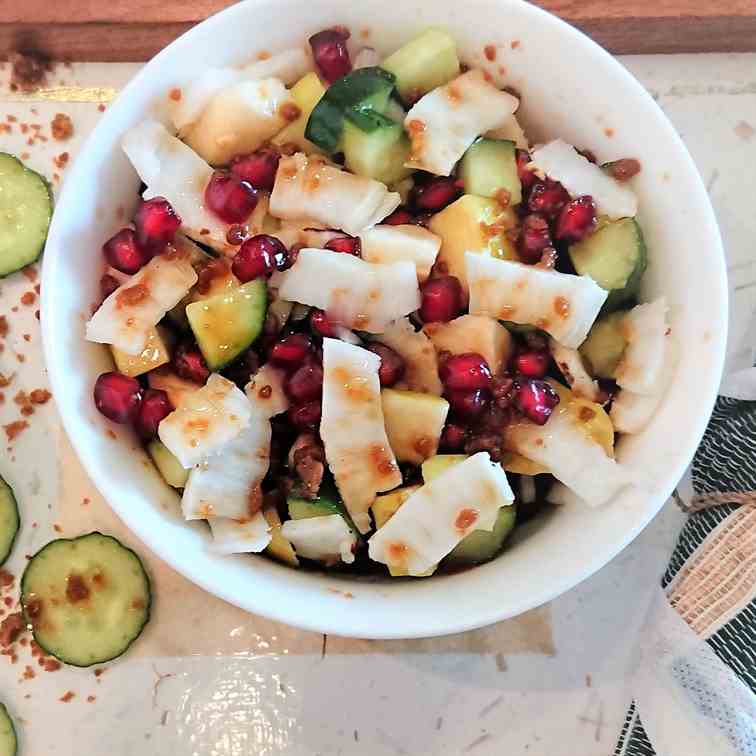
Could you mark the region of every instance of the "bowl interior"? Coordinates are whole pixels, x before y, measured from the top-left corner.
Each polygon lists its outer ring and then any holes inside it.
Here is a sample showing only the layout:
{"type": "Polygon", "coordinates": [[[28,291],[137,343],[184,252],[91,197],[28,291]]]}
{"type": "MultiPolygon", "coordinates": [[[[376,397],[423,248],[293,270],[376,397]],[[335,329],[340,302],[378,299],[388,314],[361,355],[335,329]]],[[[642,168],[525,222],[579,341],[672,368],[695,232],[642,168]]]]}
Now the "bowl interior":
{"type": "Polygon", "coordinates": [[[211,592],[250,611],[305,628],[344,635],[379,638],[431,636],[471,629],[523,612],[569,589],[606,563],[637,535],[663,504],[686,467],[705,428],[720,378],[726,334],[726,282],[720,237],[705,190],[685,148],[655,103],[619,63],[581,34],[545,12],[517,0],[406,0],[402,3],[282,0],[253,0],[233,6],[190,31],[147,65],[103,118],[69,175],[56,212],[45,255],[42,316],[47,362],[63,423],[88,473],[115,511],[146,544],[184,575],[211,592]],[[83,326],[97,297],[101,245],[135,204],[138,179],[118,147],[122,133],[147,115],[161,115],[170,89],[189,81],[207,67],[245,62],[262,51],[274,52],[302,43],[310,33],[340,22],[381,52],[389,52],[430,24],[452,29],[466,63],[485,66],[498,81],[516,87],[524,96],[520,114],[532,140],[560,137],[594,151],[602,161],[631,155],[640,159],[644,170],[634,182],[651,259],[644,296],[666,295],[681,356],[673,386],[652,424],[641,435],[623,441],[618,458],[636,470],[640,486],[600,510],[562,508],[533,527],[494,562],[460,574],[416,581],[360,580],[294,571],[257,556],[220,557],[207,551],[208,529],[181,520],[176,494],[165,486],[129,431],[113,427],[96,412],[90,395],[97,374],[112,367],[106,349],[84,341],[83,326]],[[498,45],[497,60],[488,62],[482,50],[488,44],[498,45]]]}

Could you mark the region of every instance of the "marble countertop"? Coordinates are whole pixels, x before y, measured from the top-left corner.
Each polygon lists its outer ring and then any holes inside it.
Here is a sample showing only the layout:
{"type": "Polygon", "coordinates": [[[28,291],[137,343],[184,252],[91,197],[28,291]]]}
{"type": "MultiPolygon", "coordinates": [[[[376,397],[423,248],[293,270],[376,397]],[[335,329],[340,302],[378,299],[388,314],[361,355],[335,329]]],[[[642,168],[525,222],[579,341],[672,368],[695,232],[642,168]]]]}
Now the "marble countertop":
{"type": "MultiPolygon", "coordinates": [[[[633,544],[592,578],[546,606],[486,629],[444,638],[388,642],[351,640],[300,631],[242,612],[197,589],[140,546],[155,582],[155,614],[143,637],[123,659],[104,666],[105,674],[72,668],[43,672],[27,647],[21,647],[16,662],[5,656],[0,660],[0,691],[18,723],[22,755],[87,753],[225,756],[295,754],[527,754],[531,756],[607,756],[614,747],[631,695],[628,681],[638,632],[653,589],[673,547],[684,516],[671,501],[633,544]]],[[[753,211],[756,182],[756,55],[625,56],[621,61],[646,85],[681,133],[703,175],[721,225],[727,254],[732,302],[730,354],[733,360],[750,347],[748,336],[756,309],[756,215],[753,211]]],[[[73,454],[51,402],[37,408],[26,430],[5,448],[2,468],[17,492],[23,512],[23,526],[9,569],[19,575],[27,556],[57,535],[99,529],[135,541],[97,493],[73,454]]],[[[10,133],[0,131],[0,150],[28,154],[28,164],[52,178],[54,186],[65,180],[65,151],[73,159],[107,102],[139,68],[130,64],[78,64],[53,70],[47,89],[30,97],[9,91],[6,70],[0,69],[0,123],[16,116],[10,133]],[[63,111],[72,117],[76,133],[66,142],[28,138],[35,132],[49,138],[51,118],[63,111]],[[23,122],[41,126],[23,135],[16,124],[23,122]]],[[[36,283],[19,274],[0,281],[0,312],[12,323],[0,360],[0,374],[16,374],[0,406],[0,426],[19,418],[14,394],[47,386],[35,303],[21,304],[36,283]]],[[[13,603],[15,586],[3,592],[13,603]]]]}

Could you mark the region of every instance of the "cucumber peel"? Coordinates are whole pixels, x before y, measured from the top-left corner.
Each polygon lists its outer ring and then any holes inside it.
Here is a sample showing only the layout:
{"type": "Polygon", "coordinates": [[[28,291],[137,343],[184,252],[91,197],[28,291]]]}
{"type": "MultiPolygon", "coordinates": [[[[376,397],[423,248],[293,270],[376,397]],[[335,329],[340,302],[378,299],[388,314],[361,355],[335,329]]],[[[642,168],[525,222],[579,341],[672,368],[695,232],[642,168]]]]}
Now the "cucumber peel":
{"type": "Polygon", "coordinates": [[[12,550],[20,525],[20,521],[17,503],[13,491],[4,479],[0,475],[0,566],[6,561],[12,550]]]}

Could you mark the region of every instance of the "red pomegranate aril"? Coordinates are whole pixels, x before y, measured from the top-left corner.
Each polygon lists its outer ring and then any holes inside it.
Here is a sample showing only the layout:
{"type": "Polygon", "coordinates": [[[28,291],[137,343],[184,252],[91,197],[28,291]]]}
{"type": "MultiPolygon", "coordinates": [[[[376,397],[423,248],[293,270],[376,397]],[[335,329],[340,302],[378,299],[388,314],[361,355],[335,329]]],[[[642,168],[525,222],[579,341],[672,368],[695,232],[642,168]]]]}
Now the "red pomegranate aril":
{"type": "Polygon", "coordinates": [[[464,447],[466,436],[466,430],[463,426],[453,423],[448,423],[443,429],[439,444],[441,450],[446,451],[461,451],[464,447]]]}
{"type": "Polygon", "coordinates": [[[287,413],[288,420],[299,430],[315,429],[318,427],[321,416],[321,405],[320,400],[314,400],[307,403],[290,407],[287,413]]]}
{"type": "Polygon", "coordinates": [[[239,224],[245,222],[256,207],[258,200],[257,194],[251,185],[236,175],[226,171],[215,171],[212,175],[205,190],[204,197],[208,209],[224,222],[231,224],[239,224]]]}
{"type": "Polygon", "coordinates": [[[486,389],[475,389],[473,390],[447,390],[444,395],[449,402],[451,411],[455,417],[468,422],[471,422],[477,419],[489,405],[491,397],[490,391],[486,389]]]}
{"type": "Polygon", "coordinates": [[[381,387],[392,387],[403,378],[406,368],[405,361],[396,351],[385,345],[380,343],[370,343],[366,348],[380,357],[381,361],[379,369],[379,379],[381,387]]]}
{"type": "Polygon", "coordinates": [[[312,354],[312,342],[306,334],[296,333],[285,337],[273,344],[270,353],[270,361],[281,367],[292,369],[302,364],[308,356],[312,354]]]}
{"type": "Polygon", "coordinates": [[[532,170],[527,167],[531,162],[531,155],[526,151],[519,148],[516,152],[516,161],[518,174],[523,190],[526,195],[530,190],[538,181],[538,176],[532,170]]]}
{"type": "Polygon", "coordinates": [[[414,204],[421,210],[433,212],[438,212],[450,204],[462,195],[462,191],[454,178],[448,177],[437,177],[420,186],[416,187],[414,194],[414,204]]]}
{"type": "Polygon", "coordinates": [[[547,352],[530,350],[518,354],[514,359],[514,371],[528,378],[541,378],[545,375],[549,365],[550,360],[550,356],[547,352]]]}
{"type": "Polygon", "coordinates": [[[234,275],[243,283],[253,280],[257,278],[270,275],[277,270],[283,269],[286,263],[287,255],[286,249],[278,238],[265,234],[259,234],[244,241],[239,250],[233,259],[231,268],[234,275]]]}
{"type": "Polygon", "coordinates": [[[402,225],[413,224],[415,220],[414,216],[405,208],[399,207],[382,221],[382,224],[393,225],[402,225]]]}
{"type": "Polygon", "coordinates": [[[284,388],[289,399],[295,404],[302,404],[319,398],[322,394],[323,382],[323,369],[315,360],[306,362],[287,377],[284,388]]]}
{"type": "Polygon", "coordinates": [[[166,392],[162,390],[147,389],[139,406],[134,422],[136,431],[143,440],[150,440],[156,437],[160,422],[174,410],[166,392]]]}
{"type": "Polygon", "coordinates": [[[360,238],[346,235],[333,238],[324,245],[324,248],[334,252],[350,254],[359,257],[361,253],[361,245],[360,238]]]}
{"type": "Polygon", "coordinates": [[[280,158],[280,153],[270,148],[262,148],[251,154],[235,158],[230,165],[230,171],[257,190],[272,191],[280,158]]]}
{"type": "Polygon", "coordinates": [[[330,84],[349,73],[352,69],[349,53],[346,44],[350,34],[343,29],[328,29],[311,36],[308,40],[312,50],[314,60],[319,71],[330,84]]]}
{"type": "Polygon", "coordinates": [[[421,291],[421,299],[420,316],[424,322],[447,322],[459,316],[463,309],[463,292],[459,280],[453,276],[443,276],[427,280],[423,285],[421,291]]]}
{"type": "Polygon", "coordinates": [[[310,326],[313,332],[322,337],[333,338],[336,336],[333,325],[324,311],[317,309],[313,309],[310,314],[310,326]]]}
{"type": "Polygon", "coordinates": [[[595,229],[597,224],[597,209],[593,198],[589,195],[583,195],[573,200],[563,207],[556,222],[555,231],[555,238],[561,241],[572,243],[581,241],[595,229]]]}
{"type": "Polygon", "coordinates": [[[197,346],[192,344],[180,344],[175,350],[172,361],[174,369],[179,376],[185,379],[200,384],[204,384],[209,377],[210,373],[203,356],[201,352],[197,346]]]}
{"type": "Polygon", "coordinates": [[[515,399],[516,406],[529,420],[538,425],[544,425],[547,421],[560,400],[559,396],[549,383],[543,380],[529,379],[518,386],[515,399]]]}
{"type": "Polygon", "coordinates": [[[570,201],[570,197],[567,191],[560,183],[546,179],[546,181],[537,183],[532,188],[528,200],[528,207],[533,212],[539,213],[548,218],[552,219],[556,217],[564,206],[570,201]]]}
{"type": "Polygon", "coordinates": [[[134,230],[125,227],[119,231],[104,244],[103,253],[109,265],[119,271],[131,275],[139,271],[152,257],[151,252],[139,244],[134,230]]]}
{"type": "Polygon", "coordinates": [[[102,300],[103,301],[115,291],[119,288],[120,284],[116,278],[110,274],[105,273],[100,280],[100,289],[102,300]]]}
{"type": "Polygon", "coordinates": [[[169,202],[164,197],[154,197],[142,203],[135,214],[134,220],[138,242],[144,247],[156,252],[161,251],[168,243],[172,242],[182,222],[180,217],[169,202]]]}
{"type": "Polygon", "coordinates": [[[117,423],[126,423],[131,421],[136,417],[141,400],[141,385],[137,379],[115,372],[108,372],[101,374],[97,379],[93,391],[95,405],[99,412],[109,419],[117,423]]]}
{"type": "Polygon", "coordinates": [[[439,367],[439,376],[446,389],[450,391],[472,391],[476,389],[489,389],[492,383],[492,375],[488,363],[479,353],[465,353],[451,356],[439,367]]]}
{"type": "Polygon", "coordinates": [[[547,220],[540,215],[530,214],[523,219],[517,244],[518,254],[523,261],[530,264],[538,263],[544,250],[552,245],[552,241],[547,220]]]}

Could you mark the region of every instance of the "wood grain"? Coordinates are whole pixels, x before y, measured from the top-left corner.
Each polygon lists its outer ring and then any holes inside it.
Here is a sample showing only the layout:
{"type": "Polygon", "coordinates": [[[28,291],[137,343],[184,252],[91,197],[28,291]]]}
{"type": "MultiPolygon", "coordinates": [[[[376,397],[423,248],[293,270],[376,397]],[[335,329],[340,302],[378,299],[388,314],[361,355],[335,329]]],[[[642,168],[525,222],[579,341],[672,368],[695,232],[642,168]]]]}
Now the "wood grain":
{"type": "MultiPolygon", "coordinates": [[[[183,32],[209,15],[231,4],[232,0],[91,0],[0,0],[0,54],[5,55],[14,50],[38,50],[55,59],[102,61],[139,61],[148,59],[183,32]]],[[[541,0],[540,5],[580,28],[615,54],[635,53],[725,52],[756,51],[756,0],[638,0],[541,0]]]]}

